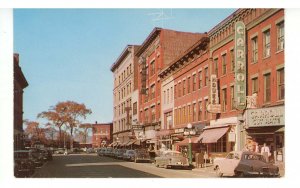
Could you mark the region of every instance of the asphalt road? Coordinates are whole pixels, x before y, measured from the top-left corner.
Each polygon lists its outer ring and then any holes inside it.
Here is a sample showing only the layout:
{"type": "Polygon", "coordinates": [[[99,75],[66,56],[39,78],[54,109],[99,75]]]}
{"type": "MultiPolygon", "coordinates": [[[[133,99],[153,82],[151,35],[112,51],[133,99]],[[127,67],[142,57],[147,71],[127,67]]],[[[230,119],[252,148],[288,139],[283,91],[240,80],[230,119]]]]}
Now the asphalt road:
{"type": "Polygon", "coordinates": [[[216,177],[215,173],[208,168],[206,169],[192,170],[170,169],[158,168],[153,165],[155,164],[147,163],[137,163],[125,161],[107,157],[100,157],[95,154],[74,154],[66,156],[62,155],[57,156],[53,156],[53,161],[46,162],[40,169],[36,169],[36,171],[33,176],[33,178],[162,178],[191,178],[212,177],[216,177]]]}

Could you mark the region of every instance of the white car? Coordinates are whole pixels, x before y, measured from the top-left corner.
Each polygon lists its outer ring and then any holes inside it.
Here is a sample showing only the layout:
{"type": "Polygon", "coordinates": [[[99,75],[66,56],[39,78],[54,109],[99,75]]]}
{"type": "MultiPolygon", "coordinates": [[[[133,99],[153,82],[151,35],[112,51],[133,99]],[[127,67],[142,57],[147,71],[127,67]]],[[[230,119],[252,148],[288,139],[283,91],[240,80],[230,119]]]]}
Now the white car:
{"type": "Polygon", "coordinates": [[[246,151],[242,152],[243,151],[238,151],[236,152],[231,152],[225,157],[227,158],[219,158],[214,160],[214,164],[215,168],[214,169],[217,173],[218,176],[228,175],[229,176],[279,176],[279,168],[276,166],[266,162],[265,158],[261,154],[253,152],[246,151]]]}

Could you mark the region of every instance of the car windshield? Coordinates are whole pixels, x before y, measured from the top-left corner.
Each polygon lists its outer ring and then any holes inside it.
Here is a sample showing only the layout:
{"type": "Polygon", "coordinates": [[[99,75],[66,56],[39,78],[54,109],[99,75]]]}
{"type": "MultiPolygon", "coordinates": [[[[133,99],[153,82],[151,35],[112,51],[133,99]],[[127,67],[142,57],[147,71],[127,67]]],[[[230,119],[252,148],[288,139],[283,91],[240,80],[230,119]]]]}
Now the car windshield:
{"type": "Polygon", "coordinates": [[[244,157],[245,160],[254,160],[265,161],[264,157],[262,155],[250,154],[245,154],[244,157]]]}
{"type": "Polygon", "coordinates": [[[164,155],[166,156],[178,157],[182,157],[183,156],[182,153],[177,152],[179,153],[175,152],[169,152],[164,155]]]}

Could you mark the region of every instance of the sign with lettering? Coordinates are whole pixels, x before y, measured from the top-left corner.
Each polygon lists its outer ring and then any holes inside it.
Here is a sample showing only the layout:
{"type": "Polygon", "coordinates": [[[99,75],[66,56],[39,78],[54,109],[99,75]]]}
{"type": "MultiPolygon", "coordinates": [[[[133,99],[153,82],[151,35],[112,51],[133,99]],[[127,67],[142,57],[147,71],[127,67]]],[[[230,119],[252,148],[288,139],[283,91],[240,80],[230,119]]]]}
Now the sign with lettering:
{"type": "Polygon", "coordinates": [[[214,74],[211,75],[210,90],[210,103],[207,107],[207,110],[211,113],[221,113],[221,105],[219,104],[218,87],[217,76],[214,74]]]}
{"type": "Polygon", "coordinates": [[[243,22],[239,21],[235,23],[235,88],[235,93],[236,109],[241,110],[245,109],[246,105],[246,56],[245,29],[245,25],[243,22]]]}
{"type": "Polygon", "coordinates": [[[142,130],[143,129],[141,125],[132,125],[132,129],[135,130],[142,130]]]}
{"type": "Polygon", "coordinates": [[[257,127],[276,126],[280,126],[285,125],[285,111],[283,106],[279,107],[274,107],[258,109],[251,109],[247,110],[247,117],[246,119],[248,128],[249,127],[257,127]]]}

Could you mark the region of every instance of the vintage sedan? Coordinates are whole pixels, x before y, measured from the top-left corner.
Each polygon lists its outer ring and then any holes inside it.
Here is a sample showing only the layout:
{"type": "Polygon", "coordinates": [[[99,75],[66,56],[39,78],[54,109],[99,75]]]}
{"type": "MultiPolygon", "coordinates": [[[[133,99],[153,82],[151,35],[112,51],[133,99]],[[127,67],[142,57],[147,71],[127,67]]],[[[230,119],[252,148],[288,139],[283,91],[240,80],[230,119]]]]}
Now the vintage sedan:
{"type": "Polygon", "coordinates": [[[31,157],[30,151],[26,150],[17,150],[15,151],[14,152],[14,173],[16,177],[30,177],[34,172],[35,168],[32,156],[31,157]]]}
{"type": "Polygon", "coordinates": [[[149,162],[151,161],[149,152],[147,150],[143,149],[136,149],[135,152],[135,156],[134,161],[135,163],[140,162],[149,162]]]}
{"type": "Polygon", "coordinates": [[[224,175],[231,176],[242,176],[240,177],[247,176],[279,176],[279,168],[276,166],[272,164],[266,162],[265,158],[261,154],[253,152],[245,151],[239,151],[235,152],[231,152],[225,157],[227,158],[219,158],[214,160],[214,169],[219,177],[224,175]]]}
{"type": "Polygon", "coordinates": [[[155,165],[156,167],[173,168],[173,167],[178,168],[186,168],[186,169],[190,168],[190,167],[189,163],[188,158],[184,157],[183,154],[177,151],[165,151],[164,153],[163,151],[159,157],[155,157],[155,165]]]}
{"type": "Polygon", "coordinates": [[[126,150],[124,154],[123,152],[123,159],[125,160],[134,161],[135,155],[135,150],[126,150]]]}

